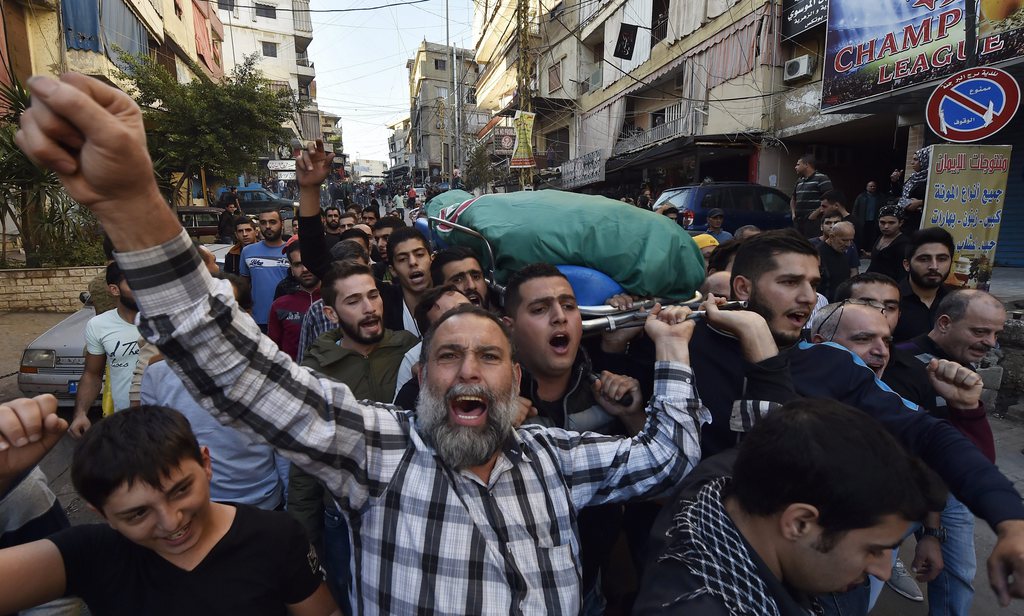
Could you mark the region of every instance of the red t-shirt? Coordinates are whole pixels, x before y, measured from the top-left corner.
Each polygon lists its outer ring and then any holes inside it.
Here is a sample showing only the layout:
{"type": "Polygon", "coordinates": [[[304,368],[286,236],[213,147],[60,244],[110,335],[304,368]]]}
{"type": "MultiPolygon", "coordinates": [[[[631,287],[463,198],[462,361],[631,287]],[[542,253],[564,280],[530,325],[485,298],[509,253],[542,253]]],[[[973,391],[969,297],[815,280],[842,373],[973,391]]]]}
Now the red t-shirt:
{"type": "Polygon", "coordinates": [[[301,289],[291,294],[282,296],[275,300],[271,305],[268,317],[268,336],[277,344],[280,349],[289,355],[292,359],[296,359],[301,329],[302,319],[313,303],[321,298],[319,289],[309,293],[301,289]]]}

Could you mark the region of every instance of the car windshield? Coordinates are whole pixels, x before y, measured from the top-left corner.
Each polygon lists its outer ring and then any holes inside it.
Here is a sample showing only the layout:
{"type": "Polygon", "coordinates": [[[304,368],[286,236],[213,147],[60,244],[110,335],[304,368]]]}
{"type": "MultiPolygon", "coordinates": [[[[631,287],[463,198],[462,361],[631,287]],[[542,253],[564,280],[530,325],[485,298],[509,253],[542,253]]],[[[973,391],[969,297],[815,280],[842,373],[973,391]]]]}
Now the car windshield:
{"type": "Polygon", "coordinates": [[[668,203],[680,210],[688,209],[692,210],[691,205],[695,191],[694,189],[684,189],[675,191],[667,191],[661,195],[654,205],[654,210],[668,203]]]}

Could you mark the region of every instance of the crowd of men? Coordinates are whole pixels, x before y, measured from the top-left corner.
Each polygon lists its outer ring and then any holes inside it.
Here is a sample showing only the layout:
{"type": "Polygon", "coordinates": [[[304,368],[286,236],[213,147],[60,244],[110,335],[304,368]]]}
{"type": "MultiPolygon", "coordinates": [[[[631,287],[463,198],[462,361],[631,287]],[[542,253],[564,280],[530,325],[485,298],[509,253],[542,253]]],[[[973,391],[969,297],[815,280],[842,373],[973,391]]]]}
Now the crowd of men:
{"type": "MultiPolygon", "coordinates": [[[[644,325],[586,338],[573,286],[557,268],[540,262],[511,273],[501,298],[489,289],[479,257],[465,248],[438,249],[400,219],[321,208],[319,192],[333,158],[318,142],[296,152],[300,207],[296,235],[285,241],[279,212],[260,213],[258,231],[239,218],[235,256],[222,273],[188,238],[153,184],[140,113],[128,96],[96,80],[72,74],[29,81],[34,103],[22,117],[16,143],[33,159],[57,172],[69,193],[97,215],[116,250],[105,280],[118,304],[91,327],[85,363],[97,382],[85,382],[70,426],[49,396],[0,403],[0,513],[21,521],[0,536],[0,614],[46,604],[52,613],[75,613],[79,596],[94,614],[599,614],[632,609],[635,614],[866,614],[876,587],[896,572],[894,550],[916,533],[915,574],[927,586],[932,613],[968,614],[974,590],[973,516],[986,521],[999,535],[988,565],[990,583],[1002,603],[1024,596],[1024,502],[994,464],[995,450],[974,366],[993,348],[1006,316],[1001,304],[985,292],[945,290],[953,248],[948,236],[930,229],[907,234],[903,281],[879,272],[857,273],[847,258],[852,232],[822,220],[819,246],[790,230],[713,237],[702,305],[646,306],[644,325]],[[79,439],[71,468],[74,487],[107,524],[69,526],[36,463],[69,431],[79,439]],[[98,394],[105,362],[112,385],[118,411],[93,423],[87,413],[98,394]],[[746,302],[746,310],[719,309],[724,297],[746,302]],[[119,393],[138,381],[138,403],[119,393]],[[123,338],[136,345],[119,355],[123,338]]],[[[624,311],[643,299],[622,295],[608,301],[624,311]]]]}

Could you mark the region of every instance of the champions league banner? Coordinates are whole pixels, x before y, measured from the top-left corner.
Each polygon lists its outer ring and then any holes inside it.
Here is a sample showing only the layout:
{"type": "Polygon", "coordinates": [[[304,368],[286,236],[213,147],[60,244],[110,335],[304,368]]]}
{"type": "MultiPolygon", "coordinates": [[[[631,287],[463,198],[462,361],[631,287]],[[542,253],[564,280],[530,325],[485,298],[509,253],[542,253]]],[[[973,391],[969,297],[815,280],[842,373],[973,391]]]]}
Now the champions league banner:
{"type": "MultiPolygon", "coordinates": [[[[965,34],[965,0],[875,0],[869,1],[829,0],[825,60],[823,70],[821,110],[825,112],[852,110],[859,104],[884,98],[896,92],[924,88],[966,67],[965,34]]],[[[981,0],[978,18],[978,66],[990,65],[1021,56],[1024,52],[1024,0],[981,0]]]]}

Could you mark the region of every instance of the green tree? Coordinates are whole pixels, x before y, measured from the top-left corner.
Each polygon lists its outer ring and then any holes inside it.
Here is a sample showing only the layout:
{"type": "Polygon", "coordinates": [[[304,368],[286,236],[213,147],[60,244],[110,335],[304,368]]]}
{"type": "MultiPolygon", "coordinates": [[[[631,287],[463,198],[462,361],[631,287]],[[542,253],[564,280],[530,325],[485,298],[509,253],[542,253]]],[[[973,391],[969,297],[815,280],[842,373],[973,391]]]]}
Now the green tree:
{"type": "Polygon", "coordinates": [[[197,77],[186,83],[181,83],[152,58],[120,53],[124,68],[117,76],[127,84],[126,89],[143,109],[150,152],[153,159],[160,162],[159,174],[162,185],[171,185],[171,174],[181,173],[171,194],[174,201],[183,183],[199,170],[226,178],[255,170],[258,159],[271,149],[288,143],[289,133],[281,124],[296,117],[301,105],[288,89],[275,89],[258,68],[258,55],[249,55],[220,82],[211,81],[194,63],[192,67],[197,77]]]}
{"type": "Polygon", "coordinates": [[[477,141],[472,147],[466,162],[464,178],[467,190],[471,191],[479,187],[485,194],[491,182],[495,180],[496,174],[491,159],[488,145],[486,141],[477,141]]]}
{"type": "MultiPolygon", "coordinates": [[[[12,85],[0,84],[0,233],[6,235],[8,217],[12,220],[20,236],[28,267],[41,267],[47,264],[60,265],[76,265],[91,262],[102,263],[102,252],[98,250],[99,242],[98,228],[91,214],[72,200],[64,190],[56,174],[35,164],[13,143],[20,116],[30,104],[29,94],[8,64],[0,68],[7,71],[12,85]]],[[[0,263],[7,264],[6,244],[0,237],[0,263]]]]}

